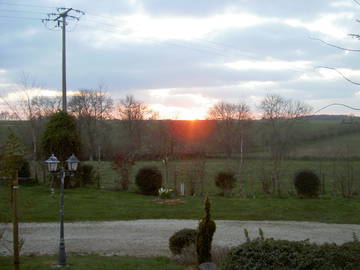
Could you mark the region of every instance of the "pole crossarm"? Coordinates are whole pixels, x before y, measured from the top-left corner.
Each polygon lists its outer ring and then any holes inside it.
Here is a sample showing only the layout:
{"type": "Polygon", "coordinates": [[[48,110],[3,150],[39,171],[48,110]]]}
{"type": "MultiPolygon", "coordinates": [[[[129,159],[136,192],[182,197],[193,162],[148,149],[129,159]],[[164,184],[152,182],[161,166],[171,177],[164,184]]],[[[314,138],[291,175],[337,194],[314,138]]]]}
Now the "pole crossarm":
{"type": "Polygon", "coordinates": [[[85,15],[85,12],[76,9],[70,8],[60,7],[56,9],[57,12],[48,13],[46,18],[42,19],[43,24],[48,28],[52,29],[54,28],[63,27],[64,19],[66,20],[68,18],[78,21],[80,20],[81,16],[85,15]],[[53,22],[56,22],[54,26],[53,27],[49,27],[48,25],[53,22]]]}

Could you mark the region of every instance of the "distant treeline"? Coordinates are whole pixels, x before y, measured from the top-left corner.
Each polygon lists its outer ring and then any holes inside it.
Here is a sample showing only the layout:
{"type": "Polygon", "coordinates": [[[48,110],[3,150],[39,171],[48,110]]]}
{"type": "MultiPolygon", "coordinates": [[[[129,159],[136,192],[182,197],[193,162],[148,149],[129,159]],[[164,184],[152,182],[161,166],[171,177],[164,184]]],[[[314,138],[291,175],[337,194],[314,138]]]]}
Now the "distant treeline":
{"type": "MultiPolygon", "coordinates": [[[[137,131],[133,134],[129,134],[129,121],[123,120],[100,120],[98,124],[95,139],[93,130],[89,130],[79,118],[78,123],[82,140],[82,153],[81,158],[85,160],[111,160],[120,152],[133,151],[133,158],[141,160],[159,160],[169,157],[179,159],[187,159],[203,157],[212,158],[223,157],[230,157],[239,158],[241,153],[248,158],[268,158],[267,152],[271,144],[271,137],[268,136],[271,131],[266,120],[247,120],[240,139],[239,130],[225,131],[223,126],[224,122],[220,120],[197,120],[193,121],[179,120],[137,120],[137,131]],[[230,146],[231,152],[227,151],[230,146]]],[[[360,133],[360,122],[357,116],[355,121],[347,121],[351,118],[339,116],[324,116],[309,116],[296,123],[289,139],[293,145],[301,145],[329,139],[344,135],[360,133]]],[[[10,129],[22,137],[30,157],[32,153],[33,143],[28,121],[0,121],[0,148],[3,144],[10,129]]],[[[37,130],[38,142],[47,120],[43,119],[37,130]]],[[[37,159],[42,159],[41,150],[38,148],[37,159]]],[[[306,159],[317,158],[304,155],[306,159]]],[[[290,155],[289,158],[297,158],[290,155]]]]}

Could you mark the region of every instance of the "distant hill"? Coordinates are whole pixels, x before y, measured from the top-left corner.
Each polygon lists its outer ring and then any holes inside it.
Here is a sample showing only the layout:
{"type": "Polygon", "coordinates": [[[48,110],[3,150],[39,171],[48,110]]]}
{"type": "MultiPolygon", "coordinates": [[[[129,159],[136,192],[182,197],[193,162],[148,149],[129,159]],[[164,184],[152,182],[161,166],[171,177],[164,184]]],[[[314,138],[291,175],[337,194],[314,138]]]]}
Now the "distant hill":
{"type": "Polygon", "coordinates": [[[359,121],[360,119],[360,117],[351,115],[333,115],[322,114],[318,115],[311,115],[302,117],[303,119],[308,120],[312,120],[329,121],[355,121],[353,120],[359,121]]]}

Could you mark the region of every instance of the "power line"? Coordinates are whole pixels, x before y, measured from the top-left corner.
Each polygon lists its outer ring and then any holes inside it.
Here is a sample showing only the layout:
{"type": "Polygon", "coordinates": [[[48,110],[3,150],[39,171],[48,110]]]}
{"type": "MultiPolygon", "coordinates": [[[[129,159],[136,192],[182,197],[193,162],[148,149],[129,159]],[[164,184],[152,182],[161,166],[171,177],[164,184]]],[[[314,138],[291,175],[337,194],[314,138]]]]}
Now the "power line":
{"type": "Polygon", "coordinates": [[[40,18],[25,17],[17,16],[4,16],[0,15],[0,18],[14,19],[29,20],[35,20],[39,21],[42,19],[40,18]]]}
{"type": "Polygon", "coordinates": [[[5,12],[18,13],[24,13],[39,14],[46,14],[46,12],[29,11],[22,10],[18,10],[4,9],[0,9],[0,13],[1,11],[5,12]]]}
{"type": "Polygon", "coordinates": [[[0,1],[0,5],[15,6],[30,7],[42,8],[47,9],[53,9],[57,7],[43,6],[39,5],[19,4],[8,2],[4,2],[0,1]]]}

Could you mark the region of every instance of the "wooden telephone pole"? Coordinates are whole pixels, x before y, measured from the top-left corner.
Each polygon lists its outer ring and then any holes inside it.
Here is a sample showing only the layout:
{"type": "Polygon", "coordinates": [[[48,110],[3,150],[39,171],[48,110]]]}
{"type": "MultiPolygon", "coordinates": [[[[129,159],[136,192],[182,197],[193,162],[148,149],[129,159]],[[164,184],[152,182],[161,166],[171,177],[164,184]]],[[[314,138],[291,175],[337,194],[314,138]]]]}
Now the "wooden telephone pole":
{"type": "Polygon", "coordinates": [[[17,192],[19,188],[18,179],[18,172],[17,170],[13,173],[11,189],[12,193],[12,198],[13,218],[13,248],[14,262],[15,266],[20,264],[19,251],[19,235],[18,214],[18,196],[17,192]]]}

